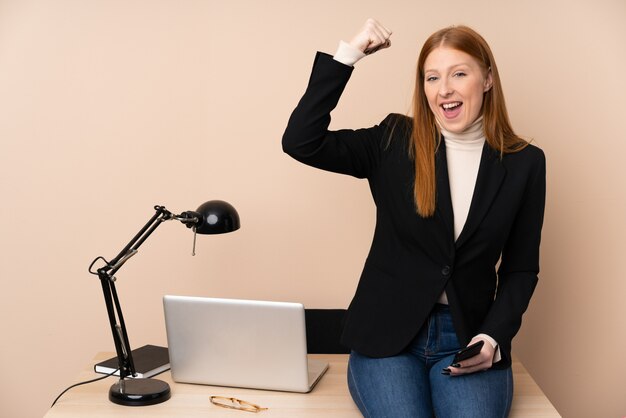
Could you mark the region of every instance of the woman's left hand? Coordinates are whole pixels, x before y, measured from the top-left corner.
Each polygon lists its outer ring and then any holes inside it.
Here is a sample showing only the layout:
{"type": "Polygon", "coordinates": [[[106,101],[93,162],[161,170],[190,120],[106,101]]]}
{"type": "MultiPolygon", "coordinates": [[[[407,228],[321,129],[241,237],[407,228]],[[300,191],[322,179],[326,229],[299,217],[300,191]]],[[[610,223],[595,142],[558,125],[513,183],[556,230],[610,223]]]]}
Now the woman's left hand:
{"type": "Polygon", "coordinates": [[[492,366],[495,352],[495,349],[489,341],[480,337],[475,337],[470,341],[469,345],[481,340],[485,342],[479,354],[468,359],[464,360],[459,363],[460,367],[449,367],[450,373],[451,376],[455,376],[488,370],[492,366]]]}

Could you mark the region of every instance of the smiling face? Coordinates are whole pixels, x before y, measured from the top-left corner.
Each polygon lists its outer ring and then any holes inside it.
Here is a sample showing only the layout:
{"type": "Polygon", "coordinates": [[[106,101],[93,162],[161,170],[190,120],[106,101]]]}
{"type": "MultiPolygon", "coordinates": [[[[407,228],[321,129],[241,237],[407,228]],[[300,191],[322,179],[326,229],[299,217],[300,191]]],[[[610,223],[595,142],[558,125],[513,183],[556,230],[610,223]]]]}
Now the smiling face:
{"type": "Polygon", "coordinates": [[[442,128],[453,133],[460,133],[466,130],[481,114],[484,93],[492,87],[492,79],[491,72],[482,68],[474,58],[465,52],[443,46],[440,46],[432,50],[424,62],[424,91],[430,108],[442,128]]]}

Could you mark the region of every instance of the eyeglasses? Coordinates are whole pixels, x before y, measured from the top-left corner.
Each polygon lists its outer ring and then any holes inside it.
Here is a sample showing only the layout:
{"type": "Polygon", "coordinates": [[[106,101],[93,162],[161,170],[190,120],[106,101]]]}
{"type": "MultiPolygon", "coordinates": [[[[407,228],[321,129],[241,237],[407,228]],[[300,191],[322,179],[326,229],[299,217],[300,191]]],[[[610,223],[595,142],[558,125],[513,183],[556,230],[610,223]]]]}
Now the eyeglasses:
{"type": "Polygon", "coordinates": [[[210,402],[215,405],[220,407],[251,412],[257,413],[263,410],[267,410],[269,408],[264,408],[252,403],[246,401],[231,397],[214,396],[210,396],[210,402]]]}

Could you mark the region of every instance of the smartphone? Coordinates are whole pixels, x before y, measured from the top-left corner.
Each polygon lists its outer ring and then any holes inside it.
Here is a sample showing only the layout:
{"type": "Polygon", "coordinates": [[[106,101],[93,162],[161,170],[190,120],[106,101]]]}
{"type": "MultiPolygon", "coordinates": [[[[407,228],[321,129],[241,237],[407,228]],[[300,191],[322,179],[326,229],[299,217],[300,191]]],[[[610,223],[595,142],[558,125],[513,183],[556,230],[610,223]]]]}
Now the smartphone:
{"type": "Polygon", "coordinates": [[[455,356],[452,364],[455,364],[479,354],[484,344],[483,339],[477,342],[458,351],[455,356]]]}

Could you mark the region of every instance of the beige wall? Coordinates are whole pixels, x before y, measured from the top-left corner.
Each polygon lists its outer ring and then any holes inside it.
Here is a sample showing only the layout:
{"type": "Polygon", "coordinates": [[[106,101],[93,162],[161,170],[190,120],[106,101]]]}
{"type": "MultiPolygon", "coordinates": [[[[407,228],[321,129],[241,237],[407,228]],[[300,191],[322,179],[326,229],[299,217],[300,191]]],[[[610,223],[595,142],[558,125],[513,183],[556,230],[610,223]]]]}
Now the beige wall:
{"type": "Polygon", "coordinates": [[[333,52],[339,38],[346,39],[371,15],[394,30],[393,47],[359,65],[334,116],[333,128],[375,125],[389,112],[406,112],[410,102],[414,64],[423,39],[437,28],[458,22],[473,26],[490,41],[502,73],[511,117],[518,132],[534,138],[548,156],[548,196],[540,283],[515,347],[515,351],[564,417],[620,417],[626,415],[624,297],[626,290],[623,267],[626,202],[623,119],[626,87],[626,3],[622,1],[389,1],[246,1],[66,0],[48,1],[0,0],[0,278],[2,286],[0,355],[5,375],[0,384],[0,417],[39,417],[97,351],[113,350],[98,280],[87,273],[87,266],[96,255],[112,257],[152,214],[152,205],[161,204],[178,213],[215,197],[230,201],[241,212],[242,230],[229,236],[199,237],[197,257],[190,257],[192,235],[180,225],[164,224],[120,273],[118,284],[133,345],[166,342],[160,297],[165,293],[300,301],[311,307],[345,307],[349,303],[371,238],[374,212],[365,182],[321,172],[297,164],[282,153],[279,140],[288,117],[305,86],[315,49],[333,52]]]}

